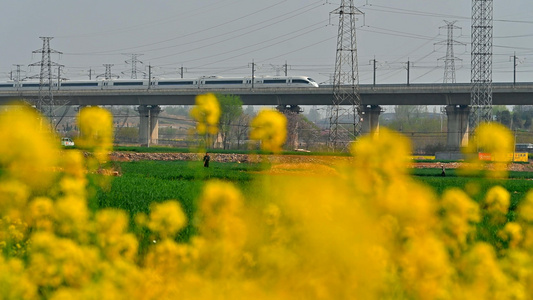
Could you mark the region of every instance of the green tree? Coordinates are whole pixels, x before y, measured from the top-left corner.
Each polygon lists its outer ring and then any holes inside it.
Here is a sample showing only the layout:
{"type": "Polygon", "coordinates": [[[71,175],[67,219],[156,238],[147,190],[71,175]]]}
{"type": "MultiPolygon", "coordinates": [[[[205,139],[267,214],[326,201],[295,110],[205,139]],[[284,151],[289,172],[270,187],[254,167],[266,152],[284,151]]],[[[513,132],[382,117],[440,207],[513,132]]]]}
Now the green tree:
{"type": "Polygon", "coordinates": [[[427,106],[401,105],[397,105],[395,108],[395,118],[388,123],[384,122],[384,125],[392,129],[404,132],[440,132],[441,130],[440,118],[434,115],[432,116],[428,113],[427,106]]]}
{"type": "Polygon", "coordinates": [[[219,101],[221,112],[220,120],[219,122],[220,126],[219,137],[221,138],[222,142],[223,149],[228,149],[233,125],[239,118],[243,113],[242,105],[242,101],[239,96],[233,95],[216,95],[219,101]]]}
{"type": "Polygon", "coordinates": [[[503,105],[499,105],[497,106],[493,106],[493,113],[496,117],[496,120],[502,124],[510,128],[511,126],[511,114],[509,110],[503,105]]]}
{"type": "Polygon", "coordinates": [[[253,117],[253,116],[244,113],[240,116],[237,119],[234,124],[232,131],[233,136],[236,138],[237,145],[237,149],[241,149],[243,145],[245,145],[244,141],[246,141],[249,134],[249,125],[253,117]]]}
{"type": "Polygon", "coordinates": [[[118,128],[115,132],[115,138],[117,141],[130,142],[128,143],[134,142],[138,142],[139,138],[139,129],[136,127],[120,127],[122,128],[118,128]]]}

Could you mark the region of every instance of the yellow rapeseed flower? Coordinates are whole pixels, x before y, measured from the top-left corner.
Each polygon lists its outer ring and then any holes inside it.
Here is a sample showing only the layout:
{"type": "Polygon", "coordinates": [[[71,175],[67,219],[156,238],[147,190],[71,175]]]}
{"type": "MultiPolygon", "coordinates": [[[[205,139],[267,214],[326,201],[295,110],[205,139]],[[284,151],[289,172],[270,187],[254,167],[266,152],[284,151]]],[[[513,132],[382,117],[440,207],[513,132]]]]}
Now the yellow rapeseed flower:
{"type": "Polygon", "coordinates": [[[70,237],[74,240],[85,241],[90,228],[89,227],[89,220],[90,214],[87,206],[86,199],[72,196],[68,196],[57,199],[54,206],[55,216],[56,231],[62,235],[70,237]]]}
{"type": "Polygon", "coordinates": [[[504,227],[498,234],[502,239],[503,240],[508,243],[508,247],[512,249],[517,247],[519,243],[521,243],[523,239],[523,234],[521,226],[518,223],[514,222],[508,222],[504,227]]]}
{"type": "Polygon", "coordinates": [[[488,190],[483,203],[483,207],[488,211],[486,212],[492,213],[507,214],[510,204],[510,193],[504,188],[500,186],[494,186],[488,190]]]}
{"type": "Polygon", "coordinates": [[[442,197],[441,205],[443,210],[442,225],[444,232],[451,237],[451,241],[455,241],[449,246],[453,248],[460,247],[462,248],[466,245],[468,238],[472,236],[475,230],[475,226],[474,225],[480,221],[479,207],[477,203],[470,198],[465,192],[457,188],[453,188],[445,191],[442,197]],[[454,245],[456,241],[458,245],[454,245]]]}
{"type": "Polygon", "coordinates": [[[512,160],[512,155],[514,152],[514,139],[512,134],[508,128],[501,124],[493,122],[495,123],[483,123],[476,128],[473,136],[470,141],[468,146],[463,150],[470,156],[469,160],[470,164],[467,164],[465,170],[467,173],[474,173],[483,166],[483,162],[479,160],[477,156],[478,152],[482,152],[489,153],[493,161],[493,171],[488,173],[488,177],[503,177],[507,176],[507,163],[512,160]]]}
{"type": "Polygon", "coordinates": [[[526,196],[520,204],[519,203],[518,210],[518,214],[520,219],[530,224],[533,224],[533,190],[530,190],[526,195],[526,196]]]}
{"type": "Polygon", "coordinates": [[[189,245],[179,244],[169,239],[163,239],[150,248],[150,252],[146,255],[145,263],[146,267],[166,276],[171,276],[182,273],[186,271],[190,271],[190,266],[195,260],[194,253],[189,245]]]}
{"type": "Polygon", "coordinates": [[[0,299],[39,299],[37,291],[37,287],[33,281],[29,278],[24,266],[24,264],[21,260],[12,258],[7,260],[0,254],[0,299]]]}
{"type": "Polygon", "coordinates": [[[409,292],[415,295],[414,299],[447,299],[450,295],[452,270],[446,250],[442,242],[433,236],[422,236],[415,237],[407,242],[405,253],[401,257],[399,261],[401,268],[401,273],[409,292]]]}
{"type": "Polygon", "coordinates": [[[0,188],[0,218],[4,216],[9,216],[13,218],[17,218],[21,217],[23,210],[26,205],[31,193],[31,189],[30,189],[24,184],[22,182],[10,179],[5,179],[1,181],[0,188]]]}
{"type": "Polygon", "coordinates": [[[6,111],[0,113],[0,164],[3,170],[2,177],[9,177],[22,182],[33,188],[46,188],[53,181],[59,153],[59,142],[56,138],[55,134],[51,132],[49,126],[35,110],[25,105],[19,106],[11,107],[6,111]]]}
{"type": "Polygon", "coordinates": [[[179,202],[174,200],[171,200],[160,203],[155,203],[151,205],[151,210],[147,227],[153,232],[157,233],[162,238],[173,238],[180,230],[184,228],[187,222],[187,218],[183,211],[179,202]]]}
{"type": "Polygon", "coordinates": [[[235,186],[230,183],[214,180],[207,183],[200,197],[197,215],[197,220],[199,229],[203,237],[212,241],[225,241],[234,246],[240,247],[243,243],[246,236],[246,231],[241,218],[243,211],[243,196],[235,186]]]}
{"type": "Polygon", "coordinates": [[[261,141],[261,149],[268,151],[279,152],[286,139],[287,131],[287,120],[284,115],[277,111],[269,109],[262,109],[251,122],[251,126],[250,139],[261,141]]]}
{"type": "Polygon", "coordinates": [[[80,129],[80,137],[75,141],[79,147],[93,151],[94,155],[99,163],[107,162],[109,153],[112,149],[113,135],[113,122],[111,113],[103,108],[97,107],[86,107],[79,111],[77,118],[77,122],[80,129]]]}
{"type": "Polygon", "coordinates": [[[208,133],[213,135],[218,132],[218,124],[221,113],[219,103],[215,95],[211,93],[196,96],[195,102],[195,106],[191,109],[190,114],[195,120],[197,123],[197,133],[201,135],[208,133]]]}
{"type": "Polygon", "coordinates": [[[105,209],[97,212],[95,218],[95,232],[97,240],[96,244],[100,247],[105,255],[110,261],[114,261],[120,258],[126,259],[132,261],[136,258],[136,254],[138,249],[138,240],[130,233],[128,233],[128,216],[124,211],[113,209],[105,209]]]}
{"type": "Polygon", "coordinates": [[[456,291],[461,297],[461,299],[512,299],[509,295],[510,290],[508,285],[509,281],[506,275],[502,270],[500,266],[495,252],[491,245],[484,243],[477,243],[465,255],[461,257],[458,263],[457,269],[459,277],[459,284],[460,290],[456,291]]]}
{"type": "Polygon", "coordinates": [[[69,175],[75,178],[81,178],[85,179],[86,172],[85,163],[85,159],[82,152],[77,150],[72,149],[68,151],[64,151],[61,158],[61,164],[64,173],[69,175]]]}
{"type": "MultiPolygon", "coordinates": [[[[401,177],[406,174],[409,161],[408,158],[411,153],[411,142],[404,136],[386,128],[381,128],[378,135],[367,135],[360,138],[352,144],[350,150],[355,160],[355,171],[362,174],[368,174],[368,176],[357,176],[357,178],[366,181],[387,179],[401,177]],[[378,179],[374,176],[383,177],[378,179]]],[[[373,186],[373,182],[368,182],[369,186],[373,186]]]]}
{"type": "Polygon", "coordinates": [[[88,246],[81,246],[69,239],[60,238],[49,233],[41,232],[33,235],[31,247],[30,251],[28,271],[34,283],[43,288],[57,288],[60,286],[75,287],[79,287],[89,283],[97,273],[99,265],[99,261],[98,254],[95,248],[88,246]]]}
{"type": "Polygon", "coordinates": [[[36,197],[29,203],[28,212],[26,215],[28,224],[36,230],[53,231],[54,217],[54,204],[51,198],[44,197],[36,197]]]}

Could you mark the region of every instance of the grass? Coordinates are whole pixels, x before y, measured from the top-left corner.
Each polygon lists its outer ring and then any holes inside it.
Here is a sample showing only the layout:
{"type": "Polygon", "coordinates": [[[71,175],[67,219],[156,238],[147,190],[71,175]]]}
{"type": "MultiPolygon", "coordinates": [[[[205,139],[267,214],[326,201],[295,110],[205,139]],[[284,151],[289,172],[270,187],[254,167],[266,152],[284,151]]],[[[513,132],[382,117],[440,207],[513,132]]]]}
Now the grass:
{"type": "MultiPolygon", "coordinates": [[[[212,163],[209,168],[204,168],[202,162],[174,161],[137,161],[135,162],[114,162],[114,168],[120,172],[122,176],[114,177],[109,189],[99,189],[95,195],[96,209],[109,208],[118,208],[129,212],[132,226],[134,217],[139,213],[149,214],[151,203],[174,199],[180,202],[188,219],[192,220],[196,206],[195,202],[199,195],[207,179],[216,179],[234,182],[242,190],[248,190],[253,177],[254,172],[262,169],[265,165],[255,164],[223,163],[212,163]]],[[[181,233],[178,239],[186,240],[196,232],[190,221],[188,226],[181,233]]]]}
{"type": "MultiPolygon", "coordinates": [[[[149,214],[151,203],[174,199],[180,202],[189,220],[193,218],[196,207],[196,202],[206,181],[210,179],[218,179],[232,182],[246,195],[251,195],[255,192],[254,187],[254,180],[257,172],[270,166],[263,164],[237,163],[212,163],[209,168],[204,168],[201,161],[136,161],[134,162],[114,162],[114,168],[120,172],[122,176],[114,177],[109,189],[97,191],[95,198],[95,209],[110,208],[118,208],[129,212],[132,226],[135,227],[133,220],[136,214],[141,213],[149,214]]],[[[448,188],[456,187],[464,190],[473,184],[478,187],[479,193],[473,197],[476,202],[480,203],[487,190],[496,185],[501,185],[511,193],[511,204],[507,218],[512,221],[516,219],[516,207],[530,189],[533,172],[510,172],[509,179],[487,179],[479,177],[467,177],[461,176],[453,169],[447,169],[445,177],[440,176],[442,169],[412,169],[411,173],[414,179],[431,187],[439,196],[448,188]]],[[[186,241],[197,232],[190,221],[188,225],[180,234],[178,240],[186,241]]]]}
{"type": "Polygon", "coordinates": [[[460,176],[455,169],[446,169],[446,177],[441,177],[441,169],[413,169],[412,173],[415,179],[433,188],[433,189],[439,196],[447,189],[454,187],[464,190],[469,185],[475,185],[479,189],[479,193],[473,197],[476,202],[480,203],[487,190],[494,186],[499,185],[505,188],[510,193],[511,197],[509,212],[507,216],[510,221],[516,220],[516,207],[532,187],[533,172],[523,172],[511,171],[508,175],[508,179],[488,179],[484,177],[474,177],[460,176]]]}

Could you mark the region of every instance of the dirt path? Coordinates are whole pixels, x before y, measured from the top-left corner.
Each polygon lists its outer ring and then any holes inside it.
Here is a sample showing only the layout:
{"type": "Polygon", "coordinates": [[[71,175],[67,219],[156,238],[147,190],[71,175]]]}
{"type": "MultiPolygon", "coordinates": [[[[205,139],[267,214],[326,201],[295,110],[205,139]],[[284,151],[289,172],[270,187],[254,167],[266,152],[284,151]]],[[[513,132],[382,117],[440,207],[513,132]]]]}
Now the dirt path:
{"type": "MultiPolygon", "coordinates": [[[[216,162],[238,162],[242,163],[253,162],[259,162],[265,159],[272,163],[278,163],[315,164],[332,165],[339,162],[348,162],[354,158],[346,156],[317,156],[295,155],[271,155],[237,154],[229,154],[213,153],[211,156],[211,161],[216,162]]],[[[159,160],[166,161],[179,160],[192,161],[196,160],[200,161],[203,157],[203,153],[147,153],[125,152],[113,152],[110,156],[112,161],[128,161],[151,160],[159,160]]],[[[412,163],[412,168],[436,168],[440,169],[443,165],[447,169],[455,169],[460,167],[465,163],[461,162],[451,162],[447,163],[435,162],[412,163]]],[[[514,171],[533,171],[533,164],[515,164],[509,164],[508,169],[514,171]]]]}

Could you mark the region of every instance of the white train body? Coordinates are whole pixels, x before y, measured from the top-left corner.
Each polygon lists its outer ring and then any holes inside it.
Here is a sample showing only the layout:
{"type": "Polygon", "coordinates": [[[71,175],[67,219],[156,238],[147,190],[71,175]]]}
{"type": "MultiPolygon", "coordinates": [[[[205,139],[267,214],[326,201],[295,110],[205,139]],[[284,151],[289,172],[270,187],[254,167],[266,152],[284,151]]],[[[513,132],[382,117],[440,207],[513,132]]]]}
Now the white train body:
{"type": "MultiPolygon", "coordinates": [[[[252,84],[252,77],[220,77],[212,76],[189,79],[167,79],[163,78],[150,80],[146,79],[123,79],[101,80],[68,80],[62,81],[58,87],[57,81],[52,83],[52,90],[116,90],[147,89],[210,89],[253,88],[315,88],[319,85],[312,79],[305,76],[287,76],[265,77],[255,77],[252,84]]],[[[5,82],[0,82],[0,91],[23,90],[39,90],[39,81],[9,81],[5,82]]],[[[44,88],[47,89],[47,84],[44,88]]]]}

